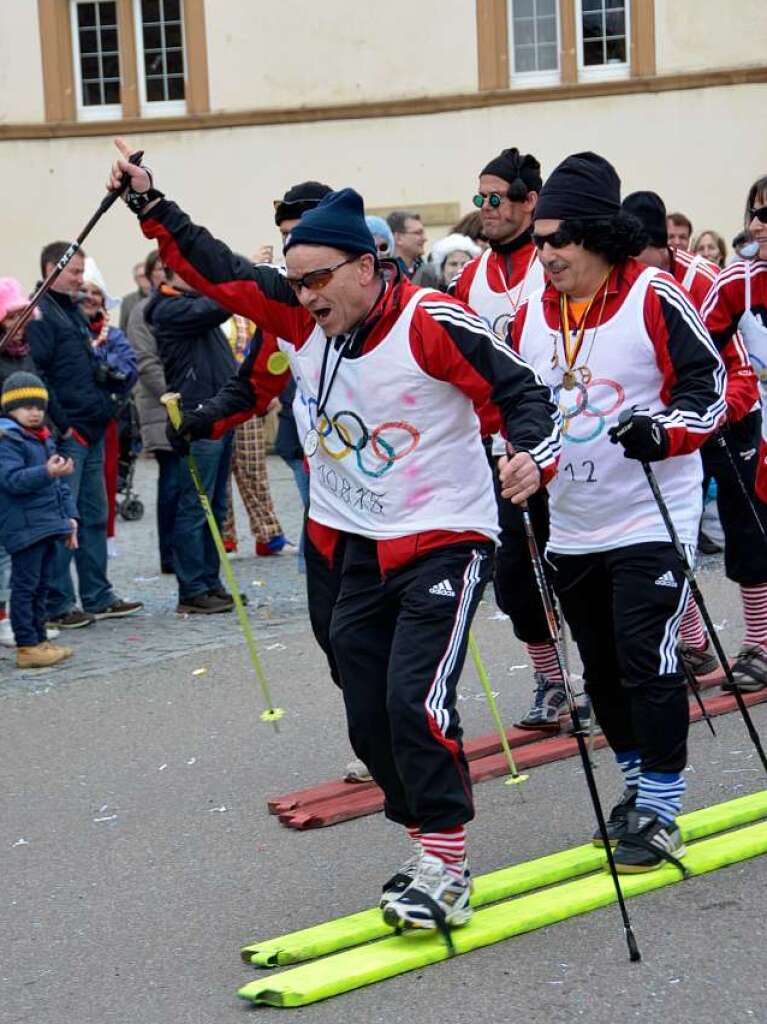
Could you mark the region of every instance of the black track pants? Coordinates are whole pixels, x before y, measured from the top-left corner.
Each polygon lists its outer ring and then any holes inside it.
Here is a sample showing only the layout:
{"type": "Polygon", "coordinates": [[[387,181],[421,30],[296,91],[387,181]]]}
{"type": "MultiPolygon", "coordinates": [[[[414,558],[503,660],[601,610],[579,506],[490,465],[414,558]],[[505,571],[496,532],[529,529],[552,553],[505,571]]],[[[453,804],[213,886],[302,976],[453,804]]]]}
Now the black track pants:
{"type": "MultiPolygon", "coordinates": [[[[521,510],[509,500],[501,498],[496,459],[492,459],[491,464],[497,501],[500,527],[500,546],[496,553],[493,583],[496,601],[500,610],[510,617],[515,636],[524,643],[540,644],[551,640],[531,561],[521,510]]],[[[528,501],[533,528],[540,551],[544,551],[549,538],[549,519],[547,493],[542,487],[528,501]]],[[[547,577],[551,583],[550,572],[545,564],[547,577]]]]}
{"type": "Polygon", "coordinates": [[[689,590],[671,543],[656,542],[634,545],[605,552],[580,555],[549,554],[550,562],[555,566],[554,585],[584,664],[585,689],[593,701],[595,714],[614,752],[639,750],[643,771],[678,772],[685,768],[689,710],[685,679],[677,655],[677,632],[689,590]]]}
{"type": "Polygon", "coordinates": [[[374,542],[348,535],[340,593],[332,615],[331,642],[341,676],[351,744],[385,794],[385,814],[394,821],[432,831],[469,822],[474,813],[469,772],[462,745],[462,732],[456,708],[456,688],[465,658],[470,624],[492,569],[492,544],[459,544],[437,549],[382,580],[374,542]]]}
{"type": "Polygon", "coordinates": [[[332,679],[340,687],[340,676],[330,642],[330,626],[333,609],[340,589],[346,534],[340,534],[331,566],[325,558],[313,545],[305,528],[304,535],[305,539],[304,552],[306,567],[306,583],[310,622],[316,640],[325,654],[332,679]]]}
{"type": "MultiPolygon", "coordinates": [[[[725,571],[728,578],[742,585],[753,586],[767,582],[767,545],[755,521],[726,452],[713,440],[708,440],[701,450],[704,472],[704,487],[712,476],[717,483],[717,505],[725,539],[725,571]]],[[[767,506],[756,497],[754,489],[760,438],[760,412],[751,414],[725,432],[727,446],[765,529],[767,531],[767,506]]]]}

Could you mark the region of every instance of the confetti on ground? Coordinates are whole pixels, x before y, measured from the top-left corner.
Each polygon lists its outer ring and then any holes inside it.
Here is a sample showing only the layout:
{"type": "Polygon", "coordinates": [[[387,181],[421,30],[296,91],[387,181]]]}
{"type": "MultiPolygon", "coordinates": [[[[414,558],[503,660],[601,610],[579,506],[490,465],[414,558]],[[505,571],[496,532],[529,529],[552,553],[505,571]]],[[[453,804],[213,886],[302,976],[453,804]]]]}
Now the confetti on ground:
{"type": "Polygon", "coordinates": [[[196,762],[196,757],[192,757],[191,759],[187,760],[186,764],[189,765],[194,765],[196,762]]]}
{"type": "Polygon", "coordinates": [[[112,821],[117,819],[117,814],[112,815],[94,818],[92,822],[97,823],[112,821]]]}
{"type": "Polygon", "coordinates": [[[194,669],[192,673],[195,676],[199,676],[203,675],[207,673],[207,668],[205,667],[194,669]]]}
{"type": "Polygon", "coordinates": [[[262,587],[266,586],[266,581],[262,580],[253,580],[251,585],[255,587],[262,587]]]}
{"type": "Polygon", "coordinates": [[[162,771],[166,769],[167,767],[167,763],[165,763],[160,766],[159,765],[158,771],[162,771]]]}
{"type": "Polygon", "coordinates": [[[219,812],[222,813],[227,811],[227,807],[223,805],[219,807],[210,808],[208,809],[209,813],[219,812]]]}
{"type": "Polygon", "coordinates": [[[509,666],[508,671],[510,674],[518,670],[526,669],[529,667],[527,663],[523,664],[513,665],[509,666]]]}
{"type": "Polygon", "coordinates": [[[29,845],[27,840],[22,837],[20,837],[13,845],[13,847],[17,847],[25,845],[29,845]]]}
{"type": "Polygon", "coordinates": [[[278,642],[267,645],[265,649],[268,651],[277,650],[285,650],[287,647],[283,644],[278,642]]]}

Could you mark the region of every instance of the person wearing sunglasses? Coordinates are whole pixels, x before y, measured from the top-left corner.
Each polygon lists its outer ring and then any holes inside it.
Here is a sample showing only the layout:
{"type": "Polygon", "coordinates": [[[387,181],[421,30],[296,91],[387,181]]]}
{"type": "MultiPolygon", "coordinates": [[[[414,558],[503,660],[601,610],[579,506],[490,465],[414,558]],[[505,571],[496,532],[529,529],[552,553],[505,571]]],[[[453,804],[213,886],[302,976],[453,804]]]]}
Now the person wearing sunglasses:
{"type": "Polygon", "coordinates": [[[340,672],[350,737],[355,750],[385,793],[385,815],[400,826],[410,847],[406,863],[385,883],[381,901],[387,924],[441,930],[470,920],[470,886],[464,828],[474,815],[469,772],[462,745],[456,690],[466,653],[469,627],[490,574],[498,531],[497,512],[476,409],[493,402],[516,450],[506,469],[509,499],[522,502],[553,476],[557,462],[558,418],[549,390],[511,350],[501,346],[482,321],[457,300],[412,285],[393,262],[380,261],[359,194],[349,187],[328,195],[295,226],[285,244],[286,273],[242,259],[155,190],[148,172],[127,162],[129,147],[120,143],[121,158],[112,167],[108,188],[120,189],[122,174],[130,175],[126,202],[139,215],[145,236],[157,239],[166,262],[180,269],[198,288],[255,321],[279,343],[261,344],[254,370],[257,411],[263,410],[293,374],[308,399],[311,426],[304,438],[304,451],[311,464],[308,536],[333,564],[344,542],[340,592],[331,617],[330,642],[340,672]]]}
{"type": "MultiPolygon", "coordinates": [[[[743,449],[736,445],[734,452],[742,480],[756,498],[755,507],[767,529],[767,483],[764,406],[767,378],[767,175],[753,182],[747,196],[744,226],[751,236],[751,244],[743,247],[743,258],[722,270],[703,304],[702,316],[717,346],[723,353],[730,345],[744,345],[758,379],[762,410],[743,421],[752,428],[743,437],[743,449]],[[760,449],[758,460],[753,457],[756,446],[760,449]]],[[[762,556],[765,545],[761,531],[754,529],[748,513],[741,526],[747,537],[738,563],[728,560],[727,575],[740,583],[746,629],[745,637],[733,668],[735,684],[739,690],[750,692],[767,687],[767,577],[762,556]]],[[[743,504],[743,496],[735,494],[732,502],[743,504]]],[[[732,450],[733,444],[728,431],[726,439],[732,450]]],[[[740,487],[736,480],[732,487],[740,487]]]]}
{"type": "Polygon", "coordinates": [[[725,412],[724,367],[690,299],[671,276],[636,259],[647,241],[641,222],[620,208],[620,179],[610,163],[592,152],[570,155],[549,175],[537,202],[533,236],[550,283],[520,307],[512,329],[512,345],[556,392],[564,418],[562,466],[549,488],[550,532],[546,556],[554,568],[554,586],[583,661],[587,695],[622,772],[625,789],[608,822],[619,872],[652,871],[664,865],[666,852],[679,857],[684,851],[676,821],[683,793],[689,713],[686,680],[677,651],[677,630],[688,596],[687,584],[641,464],[650,461],[678,533],[691,552],[697,539],[702,503],[700,446],[719,427],[725,412]]]}
{"type": "Polygon", "coordinates": [[[368,227],[374,239],[379,258],[392,258],[394,254],[395,244],[394,236],[390,227],[386,220],[379,216],[367,215],[365,219],[368,227]]]}
{"type": "MultiPolygon", "coordinates": [[[[531,154],[522,155],[516,147],[503,150],[480,171],[477,194],[472,198],[490,247],[476,259],[468,262],[448,290],[472,307],[505,342],[520,301],[544,285],[543,270],[531,238],[533,212],[542,185],[539,161],[531,154]]],[[[501,544],[495,561],[494,588],[497,605],[510,618],[516,637],[524,643],[534,672],[533,700],[528,710],[514,723],[522,728],[558,731],[566,706],[564,682],[549,636],[548,625],[539,599],[520,509],[501,498],[496,463],[505,452],[505,441],[497,432],[492,444],[491,460],[501,528],[501,544]]],[[[528,503],[540,547],[544,548],[548,535],[547,497],[543,490],[528,503]]],[[[587,707],[581,708],[585,721],[587,707]]]]}
{"type": "MultiPolygon", "coordinates": [[[[705,493],[712,478],[716,481],[718,510],[724,537],[726,576],[740,586],[746,632],[741,652],[758,649],[755,659],[745,654],[741,664],[744,670],[760,671],[759,638],[767,640],[767,549],[741,492],[740,483],[733,473],[730,456],[736,460],[742,478],[753,499],[755,461],[753,457],[759,438],[760,426],[758,382],[738,333],[734,332],[721,346],[720,352],[727,374],[726,398],[727,422],[723,430],[730,453],[724,452],[717,439],[708,440],[701,448],[705,493]]],[[[640,261],[670,273],[689,295],[697,309],[701,310],[719,274],[719,267],[699,254],[670,247],[668,243],[666,209],[662,199],[655,192],[639,191],[625,197],[622,209],[638,217],[647,234],[647,244],[637,257],[640,261]]],[[[707,675],[719,667],[695,602],[690,599],[681,622],[679,651],[689,670],[698,676],[707,675]]]]}

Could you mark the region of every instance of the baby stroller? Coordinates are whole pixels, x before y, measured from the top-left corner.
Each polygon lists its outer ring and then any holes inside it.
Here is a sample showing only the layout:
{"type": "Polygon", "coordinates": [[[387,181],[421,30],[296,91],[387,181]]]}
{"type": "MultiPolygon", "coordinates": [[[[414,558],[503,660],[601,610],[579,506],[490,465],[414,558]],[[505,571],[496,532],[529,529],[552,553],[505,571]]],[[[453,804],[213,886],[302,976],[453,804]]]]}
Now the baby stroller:
{"type": "Polygon", "coordinates": [[[124,496],[117,503],[117,510],[124,521],[138,521],[144,516],[144,506],[138,495],[133,492],[133,484],[137,459],[142,449],[139,421],[135,401],[132,394],[121,410],[118,419],[118,474],[117,493],[124,496]]]}

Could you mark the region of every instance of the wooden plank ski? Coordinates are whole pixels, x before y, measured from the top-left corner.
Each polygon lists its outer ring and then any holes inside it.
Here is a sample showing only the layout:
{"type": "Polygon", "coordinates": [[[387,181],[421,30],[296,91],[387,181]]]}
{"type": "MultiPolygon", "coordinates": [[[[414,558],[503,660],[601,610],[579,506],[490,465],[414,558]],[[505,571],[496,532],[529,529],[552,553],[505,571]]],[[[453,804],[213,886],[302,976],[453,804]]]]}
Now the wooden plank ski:
{"type": "MultiPolygon", "coordinates": [[[[282,1007],[306,1005],[448,959],[448,953],[442,938],[432,932],[390,937],[361,946],[248,983],[239,990],[240,997],[254,1003],[282,1007]]],[[[468,927],[452,931],[457,956],[609,905],[617,900],[610,875],[601,871],[580,879],[495,904],[476,913],[468,927]]],[[[763,822],[690,844],[684,865],[694,878],[767,852],[767,823],[763,822]]],[[[667,865],[651,873],[622,876],[621,881],[624,896],[629,899],[682,881],[682,875],[673,865],[667,865]]]]}
{"type": "MultiPolygon", "coordinates": [[[[302,830],[325,827],[382,811],[384,795],[376,785],[368,784],[364,787],[346,784],[342,795],[311,803],[306,806],[280,813],[279,820],[284,826],[302,830]]],[[[515,759],[518,769],[522,770],[577,756],[577,740],[573,736],[553,735],[516,748],[515,759]]],[[[504,755],[500,752],[469,762],[471,781],[476,783],[508,774],[508,765],[504,755]]],[[[704,699],[704,706],[713,718],[737,710],[736,698],[730,694],[718,694],[704,699]]],[[[752,705],[767,701],[767,689],[754,693],[743,694],[745,704],[752,705]]],[[[702,719],[702,713],[696,702],[690,700],[690,722],[694,723],[702,719]]],[[[607,745],[605,738],[599,733],[594,736],[593,747],[599,749],[607,745]]]]}
{"type": "MultiPolygon", "coordinates": [[[[269,940],[248,945],[241,950],[242,960],[259,967],[275,967],[303,962],[390,935],[392,931],[383,923],[379,909],[371,909],[269,940]]],[[[471,904],[476,908],[566,880],[571,880],[599,868],[606,860],[603,851],[589,844],[502,869],[476,878],[471,904]]],[[[679,816],[679,823],[686,843],[729,829],[742,826],[767,816],[767,790],[679,816]]]]}

